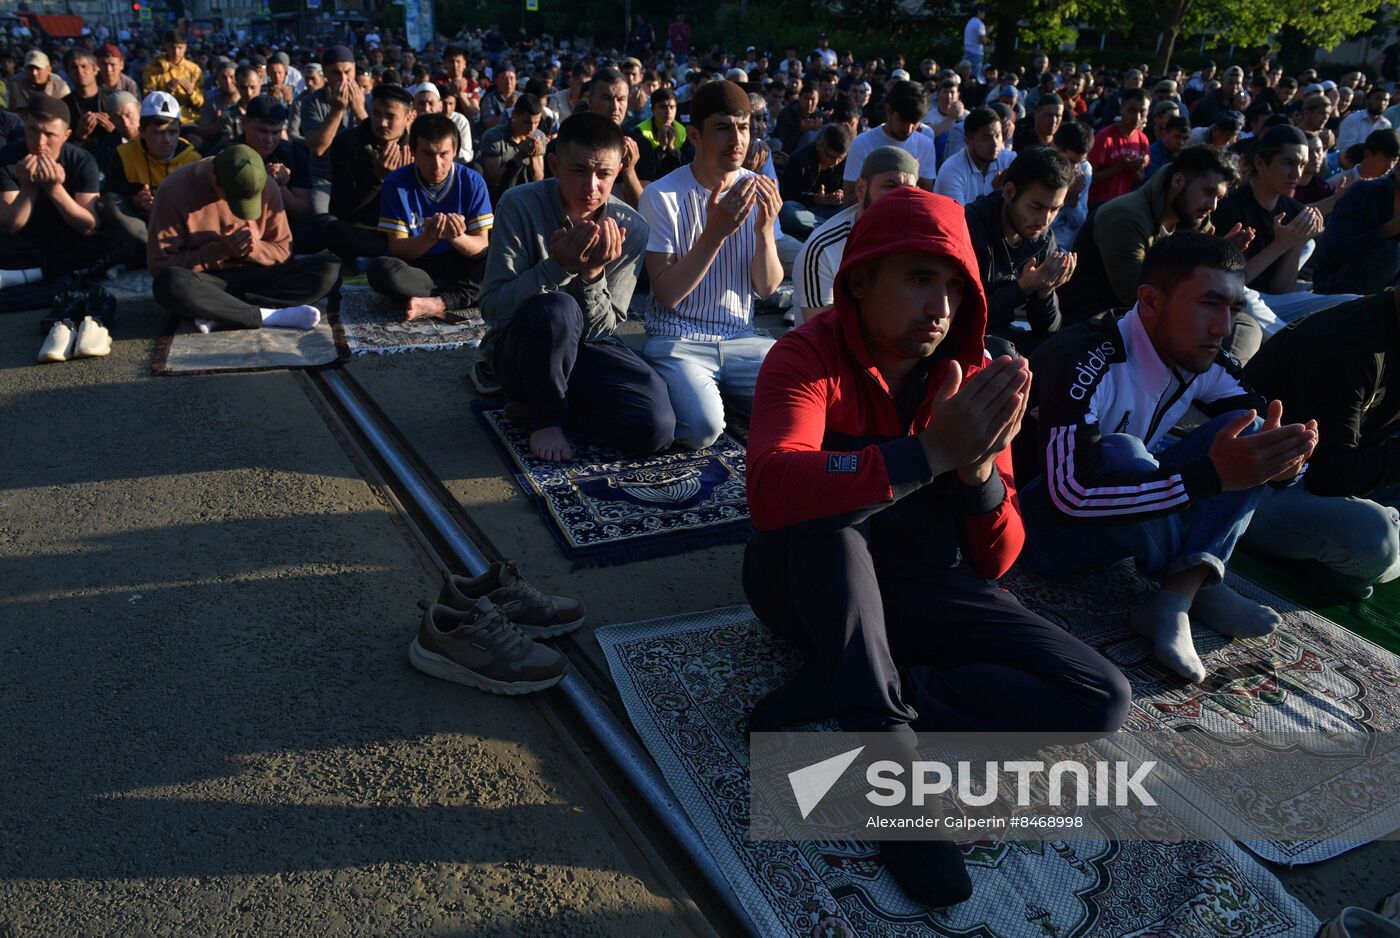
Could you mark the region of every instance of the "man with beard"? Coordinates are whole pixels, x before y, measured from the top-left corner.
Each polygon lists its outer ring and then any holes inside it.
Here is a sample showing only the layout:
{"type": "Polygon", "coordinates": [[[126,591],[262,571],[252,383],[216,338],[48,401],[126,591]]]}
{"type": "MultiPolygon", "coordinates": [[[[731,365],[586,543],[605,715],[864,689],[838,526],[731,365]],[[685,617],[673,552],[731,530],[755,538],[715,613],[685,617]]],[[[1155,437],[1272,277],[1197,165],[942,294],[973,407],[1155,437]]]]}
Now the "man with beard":
{"type": "MultiPolygon", "coordinates": [[[[1060,290],[1061,311],[1067,323],[1075,323],[1110,308],[1131,306],[1136,297],[1145,255],[1154,242],[1177,231],[1215,232],[1209,217],[1238,176],[1234,162],[1220,150],[1207,146],[1183,147],[1168,171],[1157,173],[1149,183],[1100,207],[1079,231],[1075,244],[1079,262],[1072,280],[1060,290]]],[[[1223,348],[1244,362],[1258,349],[1263,337],[1257,321],[1241,308],[1235,319],[1235,327],[1223,348]]],[[[1223,234],[1241,250],[1249,244],[1251,234],[1239,226],[1223,234]]]]}
{"type": "Polygon", "coordinates": [[[1366,95],[1364,109],[1354,110],[1342,120],[1338,131],[1336,147],[1340,150],[1345,150],[1353,144],[1364,142],[1370,134],[1377,130],[1389,129],[1392,123],[1383,115],[1389,103],[1390,94],[1385,88],[1377,86],[1366,95]]]}
{"type": "Polygon", "coordinates": [[[966,220],[988,307],[987,333],[1012,341],[1025,353],[1060,328],[1061,320],[1056,288],[1069,281],[1075,270],[1076,255],[1059,250],[1051,225],[1065,203],[1074,172],[1067,159],[1051,147],[1034,147],[1017,156],[1006,171],[1001,190],[983,196],[967,206],[966,220]]]}

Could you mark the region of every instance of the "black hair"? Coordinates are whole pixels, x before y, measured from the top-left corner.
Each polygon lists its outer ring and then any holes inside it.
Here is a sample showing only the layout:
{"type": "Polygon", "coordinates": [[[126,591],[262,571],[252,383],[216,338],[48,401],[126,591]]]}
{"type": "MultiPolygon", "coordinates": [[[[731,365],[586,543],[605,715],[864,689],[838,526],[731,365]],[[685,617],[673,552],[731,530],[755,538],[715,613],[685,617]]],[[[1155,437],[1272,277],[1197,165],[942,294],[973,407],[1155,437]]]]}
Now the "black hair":
{"type": "Polygon", "coordinates": [[[443,61],[459,56],[466,60],[471,60],[464,48],[456,45],[449,45],[443,50],[442,57],[443,61]]]}
{"type": "Polygon", "coordinates": [[[992,107],[983,106],[973,109],[964,120],[964,139],[970,139],[976,132],[985,127],[1001,123],[1001,118],[992,107]]]}
{"type": "Polygon", "coordinates": [[[1049,106],[1055,106],[1064,109],[1064,100],[1057,94],[1042,94],[1039,99],[1035,109],[1036,111],[1049,106]]]}
{"type": "Polygon", "coordinates": [[[1014,112],[1010,106],[999,101],[985,106],[997,114],[999,118],[1003,121],[1013,116],[1014,112]]]}
{"type": "Polygon", "coordinates": [[[543,114],[543,105],[538,95],[526,92],[520,95],[517,100],[514,106],[514,111],[531,116],[543,114]]]}
{"type": "Polygon", "coordinates": [[[411,150],[416,151],[418,143],[422,141],[433,143],[449,138],[453,140],[454,153],[460,150],[461,142],[458,130],[453,121],[442,113],[423,114],[415,118],[410,127],[409,144],[411,150]]]}
{"type": "Polygon", "coordinates": [[[1257,139],[1257,144],[1253,154],[1253,159],[1261,159],[1267,164],[1287,146],[1307,146],[1306,138],[1302,131],[1288,123],[1282,126],[1286,129],[1271,130],[1260,135],[1257,139]]]}
{"type": "Polygon", "coordinates": [[[927,110],[927,98],[922,88],[910,80],[900,80],[894,84],[885,97],[885,106],[903,121],[912,123],[920,121],[927,110]]]}
{"type": "Polygon", "coordinates": [[[593,151],[613,150],[621,154],[625,147],[624,136],[619,126],[610,119],[599,115],[581,111],[570,116],[560,125],[555,146],[557,152],[561,153],[566,146],[576,146],[584,150],[593,151]]]}
{"type": "Polygon", "coordinates": [[[1366,145],[1363,141],[1351,145],[1346,149],[1345,154],[1346,158],[1350,161],[1353,166],[1357,165],[1365,158],[1366,150],[1366,145]]]}
{"type": "Polygon", "coordinates": [[[836,122],[845,123],[858,117],[860,113],[848,95],[843,93],[839,93],[832,98],[831,105],[831,119],[836,122]]]}
{"type": "Polygon", "coordinates": [[[1060,151],[1048,146],[1036,145],[1021,151],[1005,171],[1004,182],[1014,184],[1018,192],[1024,192],[1031,184],[1039,182],[1052,191],[1068,187],[1073,179],[1073,167],[1060,151]]]}
{"type": "Polygon", "coordinates": [[[1146,252],[1142,268],[1142,281],[1169,295],[1174,286],[1190,278],[1194,271],[1203,268],[1233,273],[1243,274],[1246,264],[1244,255],[1234,244],[1223,238],[1194,231],[1181,231],[1168,237],[1159,239],[1146,252]]]}
{"type": "Polygon", "coordinates": [[[1064,149],[1086,154],[1092,149],[1093,141],[1092,133],[1086,125],[1076,120],[1070,120],[1062,123],[1052,139],[1055,146],[1064,149]]]}
{"type": "Polygon", "coordinates": [[[677,96],[672,89],[662,87],[653,92],[650,96],[649,100],[653,108],[659,103],[667,101],[678,101],[677,96]]]}
{"type": "Polygon", "coordinates": [[[1148,97],[1147,91],[1143,88],[1138,88],[1123,92],[1120,97],[1120,103],[1125,104],[1132,101],[1146,101],[1148,97]]]}
{"type": "Polygon", "coordinates": [[[235,67],[235,80],[241,80],[243,76],[249,73],[258,75],[261,82],[261,75],[256,66],[250,65],[240,65],[235,67]]]}
{"type": "Polygon", "coordinates": [[[852,138],[849,128],[841,124],[832,123],[824,125],[818,134],[817,140],[837,154],[848,153],[852,138]]]}
{"type": "Polygon", "coordinates": [[[1182,173],[1188,181],[1209,173],[1219,174],[1228,185],[1238,181],[1239,173],[1234,159],[1222,149],[1206,144],[1183,147],[1174,158],[1170,167],[1170,173],[1182,173]]]}
{"type": "Polygon", "coordinates": [[[413,97],[399,84],[387,82],[378,83],[371,93],[371,102],[380,101],[399,103],[410,109],[413,107],[413,97]]]}
{"type": "Polygon", "coordinates": [[[525,84],[524,92],[542,98],[548,96],[548,87],[542,79],[536,78],[531,78],[525,84]]]}
{"type": "Polygon", "coordinates": [[[1383,129],[1374,131],[1368,135],[1363,144],[1365,152],[1383,154],[1389,157],[1400,157],[1400,133],[1392,129],[1383,129]]]}
{"type": "Polygon", "coordinates": [[[1167,120],[1164,126],[1164,131],[1168,131],[1180,129],[1185,130],[1189,130],[1189,121],[1184,117],[1178,114],[1167,120]]]}
{"type": "Polygon", "coordinates": [[[183,32],[177,29],[170,29],[165,32],[162,37],[162,45],[173,44],[188,44],[187,38],[183,32]]]}

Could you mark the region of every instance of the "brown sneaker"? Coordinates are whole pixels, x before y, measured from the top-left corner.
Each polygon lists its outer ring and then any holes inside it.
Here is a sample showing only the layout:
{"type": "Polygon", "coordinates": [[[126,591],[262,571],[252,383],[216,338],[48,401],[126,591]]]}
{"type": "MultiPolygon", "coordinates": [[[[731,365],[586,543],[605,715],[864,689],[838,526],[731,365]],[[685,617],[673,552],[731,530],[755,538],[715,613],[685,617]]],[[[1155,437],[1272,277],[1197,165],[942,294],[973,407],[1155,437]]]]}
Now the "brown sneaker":
{"type": "Polygon", "coordinates": [[[438,599],[439,604],[458,610],[471,609],[481,597],[489,598],[526,637],[537,639],[561,635],[576,629],[585,621],[584,605],[576,599],[542,594],[523,579],[514,563],[495,562],[485,574],[472,578],[449,574],[438,599]]]}
{"type": "Polygon", "coordinates": [[[410,645],[409,662],[425,674],[493,693],[512,695],[542,690],[556,685],[568,670],[568,662],[561,654],[522,635],[490,600],[482,598],[463,611],[436,605],[425,609],[418,635],[410,645]]]}

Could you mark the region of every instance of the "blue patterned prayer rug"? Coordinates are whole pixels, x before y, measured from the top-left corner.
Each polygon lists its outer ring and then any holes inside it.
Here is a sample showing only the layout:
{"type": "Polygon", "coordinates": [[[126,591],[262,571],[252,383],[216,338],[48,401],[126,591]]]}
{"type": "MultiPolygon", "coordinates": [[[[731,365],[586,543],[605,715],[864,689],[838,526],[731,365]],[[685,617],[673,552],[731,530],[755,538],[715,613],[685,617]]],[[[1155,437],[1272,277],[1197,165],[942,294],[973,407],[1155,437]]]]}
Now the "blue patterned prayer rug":
{"type": "MultiPolygon", "coordinates": [[[[596,634],[631,721],[757,929],[764,935],[860,938],[1045,938],[1192,937],[1312,938],[1319,921],[1273,874],[1237,845],[1227,842],[1185,842],[1047,840],[1043,842],[991,839],[960,844],[975,889],[971,900],[946,910],[933,910],[909,900],[888,875],[873,844],[850,841],[801,842],[752,840],[748,837],[748,744],[745,727],[754,702],[786,680],[800,663],[792,646],[775,638],[745,606],[602,628],[596,634]]],[[[1135,710],[1150,709],[1153,702],[1135,696],[1135,710]]]]}
{"type": "Polygon", "coordinates": [[[697,451],[676,451],[645,458],[632,458],[583,440],[575,440],[575,459],[563,465],[535,459],[529,451],[528,430],[506,419],[500,403],[477,400],[472,405],[523,490],[538,507],[554,539],[577,565],[607,565],[678,553],[707,546],[744,542],[751,533],[745,486],[745,446],[725,433],[711,447],[697,451]]]}

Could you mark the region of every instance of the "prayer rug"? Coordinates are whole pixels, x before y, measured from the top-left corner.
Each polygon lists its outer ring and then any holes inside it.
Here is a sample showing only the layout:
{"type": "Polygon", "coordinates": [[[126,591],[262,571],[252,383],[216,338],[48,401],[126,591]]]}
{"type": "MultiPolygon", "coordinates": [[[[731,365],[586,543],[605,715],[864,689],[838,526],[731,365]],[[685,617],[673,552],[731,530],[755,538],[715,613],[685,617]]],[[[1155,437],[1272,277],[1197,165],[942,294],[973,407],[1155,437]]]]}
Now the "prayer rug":
{"type": "Polygon", "coordinates": [[[755,701],[787,679],[800,662],[792,647],[774,638],[743,606],[606,628],[595,632],[631,721],[761,934],[787,936],[1041,938],[1045,936],[1289,936],[1311,938],[1320,924],[1313,914],[1242,848],[1227,842],[973,841],[961,845],[974,886],[973,899],[947,910],[930,910],[907,899],[884,869],[874,845],[863,842],[748,841],[747,719],[755,701]]]}
{"type": "Polygon", "coordinates": [[[527,429],[506,419],[501,404],[476,400],[473,407],[522,490],[535,503],[556,542],[578,566],[612,564],[674,554],[702,547],[746,541],[751,533],[744,478],[745,446],[726,433],[711,447],[697,451],[676,451],[646,458],[632,458],[585,441],[575,441],[575,458],[565,465],[539,460],[530,455],[527,429]]]}
{"type": "Polygon", "coordinates": [[[324,314],[315,329],[305,330],[276,328],[219,330],[201,334],[189,320],[174,320],[173,329],[158,339],[157,354],[150,370],[156,375],[184,375],[320,367],[334,364],[349,357],[343,334],[334,315],[324,314]]]}
{"type": "Polygon", "coordinates": [[[1230,560],[1230,566],[1247,578],[1311,610],[1329,620],[1400,655],[1400,580],[1374,586],[1374,595],[1364,600],[1351,598],[1320,583],[1305,572],[1302,564],[1259,558],[1237,550],[1230,560]]]}
{"type": "Polygon", "coordinates": [[[466,317],[461,322],[448,322],[437,319],[422,319],[409,322],[403,319],[403,304],[380,295],[367,286],[347,285],[342,286],[337,310],[352,354],[394,354],[415,351],[441,351],[478,346],[486,333],[486,326],[477,309],[450,311],[466,317]]]}

